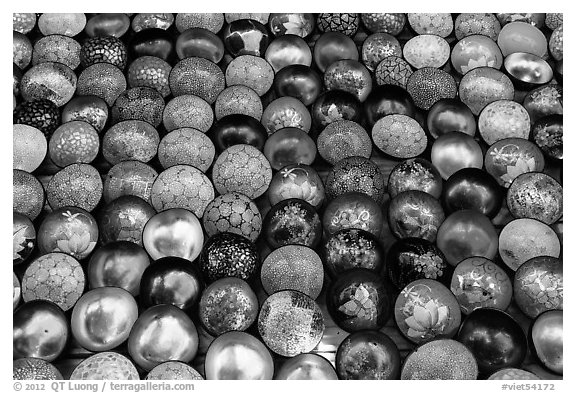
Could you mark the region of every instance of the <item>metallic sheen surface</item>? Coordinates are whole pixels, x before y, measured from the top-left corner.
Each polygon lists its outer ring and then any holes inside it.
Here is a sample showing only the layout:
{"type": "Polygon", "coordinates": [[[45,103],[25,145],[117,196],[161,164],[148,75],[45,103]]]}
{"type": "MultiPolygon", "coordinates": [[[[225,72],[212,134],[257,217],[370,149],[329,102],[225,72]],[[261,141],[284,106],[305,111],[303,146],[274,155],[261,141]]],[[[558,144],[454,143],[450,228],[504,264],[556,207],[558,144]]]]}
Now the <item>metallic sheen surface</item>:
{"type": "Polygon", "coordinates": [[[491,175],[484,171],[478,168],[463,168],[452,174],[444,185],[443,198],[443,203],[449,213],[459,210],[469,209],[476,210],[490,218],[494,218],[501,209],[504,196],[501,187],[491,175]]]}
{"type": "Polygon", "coordinates": [[[215,34],[203,28],[192,28],[187,30],[186,30],[179,35],[176,41],[176,52],[179,58],[182,59],[190,57],[202,57],[216,63],[220,62],[220,61],[224,55],[224,45],[221,39],[215,34]]]}
{"type": "Polygon", "coordinates": [[[13,316],[13,359],[29,357],[39,358],[48,361],[53,361],[61,354],[65,347],[69,336],[69,329],[67,319],[63,311],[54,303],[44,300],[33,300],[25,303],[16,310],[13,316]]]}
{"type": "Polygon", "coordinates": [[[151,257],[155,260],[167,256],[175,256],[194,261],[201,251],[204,240],[201,224],[197,217],[190,211],[183,209],[170,209],[159,213],[154,216],[149,220],[144,228],[142,237],[144,247],[151,257]]]}
{"type": "Polygon", "coordinates": [[[482,168],[484,159],[482,150],[479,144],[469,135],[461,132],[454,131],[442,135],[435,140],[432,146],[431,157],[432,164],[436,167],[443,179],[447,179],[453,174],[459,170],[465,168],[482,168]]]}
{"type": "Polygon", "coordinates": [[[492,260],[495,257],[498,250],[498,237],[494,226],[488,218],[479,212],[472,210],[460,210],[449,215],[440,227],[438,231],[437,240],[437,245],[444,254],[447,260],[451,265],[455,266],[461,261],[472,256],[482,256],[492,260]]]}
{"type": "Polygon", "coordinates": [[[474,311],[466,317],[459,330],[457,340],[469,348],[476,358],[480,373],[488,375],[502,368],[520,366],[526,356],[527,348],[527,342],[526,337],[520,325],[509,315],[503,311],[491,308],[482,308],[474,311]]]}
{"type": "Polygon", "coordinates": [[[206,354],[205,365],[205,374],[207,380],[271,380],[274,372],[274,365],[272,357],[269,351],[262,342],[250,334],[242,332],[228,332],[217,337],[211,344],[206,354]]]}
{"type": "Polygon", "coordinates": [[[291,65],[299,65],[310,66],[312,62],[312,54],[310,48],[304,40],[296,35],[291,34],[278,37],[272,41],[266,50],[264,57],[270,64],[276,73],[277,73],[284,68],[291,65]]]}
{"type": "Polygon", "coordinates": [[[263,152],[273,169],[278,170],[288,165],[297,164],[311,165],[314,161],[316,157],[316,146],[312,138],[304,131],[298,128],[291,127],[287,127],[276,131],[267,139],[264,145],[263,152]]]}
{"type": "Polygon", "coordinates": [[[317,98],[322,91],[322,80],[319,74],[307,65],[297,64],[293,64],[285,67],[276,73],[274,81],[274,90],[278,96],[290,96],[299,99],[303,104],[308,106],[315,102],[317,98]]]}
{"type": "Polygon", "coordinates": [[[353,40],[344,34],[339,32],[327,32],[322,34],[316,42],[314,46],[313,58],[316,65],[317,65],[321,72],[325,72],[328,67],[329,66],[336,61],[345,59],[358,60],[359,58],[359,52],[353,40]]]}
{"type": "Polygon", "coordinates": [[[138,316],[138,307],[132,295],[124,289],[112,287],[100,287],[92,290],[84,294],[78,301],[72,311],[71,322],[71,332],[76,341],[87,350],[99,352],[113,349],[128,339],[132,327],[138,316]]]}
{"type": "Polygon", "coordinates": [[[87,276],[90,288],[109,287],[116,287],[124,289],[129,292],[134,296],[138,295],[140,291],[140,283],[143,272],[150,263],[150,260],[145,250],[140,246],[132,242],[126,241],[120,241],[116,242],[111,242],[95,250],[90,259],[87,269],[87,276]]]}
{"type": "Polygon", "coordinates": [[[538,56],[528,53],[519,52],[508,55],[504,61],[504,68],[513,81],[517,83],[518,87],[523,88],[528,87],[532,88],[544,85],[551,81],[554,76],[552,68],[545,60],[538,56]]]}
{"type": "Polygon", "coordinates": [[[309,353],[305,354],[301,354],[285,361],[277,371],[274,380],[337,380],[338,378],[336,372],[330,362],[323,357],[316,354],[309,353]]]}
{"type": "Polygon", "coordinates": [[[185,311],[189,311],[198,304],[204,285],[201,275],[197,265],[185,259],[176,257],[165,257],[155,261],[143,272],[140,284],[140,303],[145,308],[160,304],[171,304],[185,311]]]}
{"type": "Polygon", "coordinates": [[[534,350],[538,358],[544,365],[548,369],[558,374],[563,374],[563,312],[558,310],[544,312],[535,320],[531,328],[530,335],[530,340],[534,350]]]}
{"type": "Polygon", "coordinates": [[[152,307],[143,312],[134,324],[128,340],[128,352],[135,363],[146,370],[150,370],[159,364],[169,360],[178,360],[186,363],[191,361],[197,353],[199,340],[196,328],[191,319],[181,310],[174,306],[162,304],[152,307]]]}

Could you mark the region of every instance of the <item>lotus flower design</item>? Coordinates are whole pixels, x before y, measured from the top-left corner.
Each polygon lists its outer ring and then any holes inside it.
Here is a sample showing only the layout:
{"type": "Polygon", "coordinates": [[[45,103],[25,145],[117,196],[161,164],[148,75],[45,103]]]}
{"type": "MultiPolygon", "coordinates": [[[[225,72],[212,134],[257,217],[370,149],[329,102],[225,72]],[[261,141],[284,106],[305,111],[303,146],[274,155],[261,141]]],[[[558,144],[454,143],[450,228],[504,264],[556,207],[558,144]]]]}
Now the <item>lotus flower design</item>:
{"type": "Polygon", "coordinates": [[[343,304],[339,307],[339,311],[340,311],[347,315],[363,319],[369,320],[374,318],[377,312],[375,302],[372,298],[369,290],[364,285],[360,284],[347,302],[343,304]]]}
{"type": "Polygon", "coordinates": [[[514,165],[505,166],[507,171],[501,178],[507,184],[511,184],[513,180],[521,174],[534,171],[536,167],[535,159],[533,158],[528,159],[530,160],[518,159],[514,165]]]}
{"type": "Polygon", "coordinates": [[[427,303],[414,305],[412,315],[405,319],[405,322],[409,328],[407,333],[409,337],[420,338],[426,339],[434,336],[438,333],[443,331],[449,318],[449,310],[447,306],[438,303],[435,299],[431,299],[427,303]]]}
{"type": "Polygon", "coordinates": [[[90,233],[86,231],[80,234],[76,232],[72,233],[73,234],[66,239],[57,240],[57,247],[54,251],[60,251],[75,257],[83,257],[90,253],[95,246],[96,242],[90,240],[90,233]]]}

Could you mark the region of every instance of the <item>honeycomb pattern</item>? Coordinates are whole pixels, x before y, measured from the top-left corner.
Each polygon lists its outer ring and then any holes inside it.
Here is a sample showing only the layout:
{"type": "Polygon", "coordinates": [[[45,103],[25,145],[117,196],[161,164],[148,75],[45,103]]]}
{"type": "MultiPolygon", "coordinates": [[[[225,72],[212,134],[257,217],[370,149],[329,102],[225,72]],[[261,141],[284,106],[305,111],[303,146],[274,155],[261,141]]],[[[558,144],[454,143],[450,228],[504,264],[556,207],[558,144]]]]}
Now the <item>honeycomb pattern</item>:
{"type": "Polygon", "coordinates": [[[404,46],[403,51],[403,55],[407,62],[417,69],[428,67],[440,68],[447,62],[450,56],[451,49],[447,41],[439,36],[431,35],[422,35],[411,38],[404,46]]]}
{"type": "Polygon", "coordinates": [[[508,138],[517,138],[528,139],[531,127],[529,114],[525,108],[517,102],[505,100],[500,100],[489,104],[483,109],[479,116],[478,123],[478,129],[484,141],[491,145],[500,140],[508,138]]]}
{"type": "Polygon", "coordinates": [[[61,63],[69,67],[73,70],[77,68],[80,64],[80,54],[81,46],[75,39],[61,35],[50,35],[52,36],[43,37],[34,44],[34,49],[32,59],[32,64],[34,65],[47,62],[54,62],[61,63]]]}
{"type": "Polygon", "coordinates": [[[103,196],[106,204],[123,195],[132,195],[137,196],[146,201],[149,201],[152,185],[158,175],[156,171],[148,165],[138,161],[124,161],[113,166],[105,177],[103,188],[103,196]]]}
{"type": "Polygon", "coordinates": [[[191,28],[204,28],[214,33],[218,33],[224,25],[224,15],[221,13],[177,13],[175,20],[175,26],[180,33],[191,28]]]}
{"type": "Polygon", "coordinates": [[[62,122],[64,123],[76,120],[80,121],[84,121],[90,124],[99,132],[103,130],[107,122],[108,116],[108,106],[104,100],[95,96],[76,96],[65,106],[62,115],[62,122]]]}
{"type": "Polygon", "coordinates": [[[242,85],[252,88],[259,96],[263,96],[272,86],[274,78],[274,72],[271,65],[265,59],[250,55],[241,55],[232,60],[226,69],[225,77],[227,86],[242,85]]]}
{"type": "Polygon", "coordinates": [[[347,120],[341,120],[328,124],[318,137],[317,142],[318,151],[321,156],[332,165],[344,158],[355,156],[369,158],[372,150],[372,142],[369,135],[364,128],[357,123],[347,120]]]}
{"type": "Polygon", "coordinates": [[[36,23],[36,13],[13,13],[13,30],[23,34],[29,33],[34,27],[36,23]]]}
{"type": "Polygon", "coordinates": [[[454,27],[456,38],[460,40],[465,37],[472,35],[482,35],[487,36],[493,40],[496,41],[501,30],[501,26],[495,15],[491,13],[460,13],[455,20],[455,27],[454,27]]]}
{"type": "Polygon", "coordinates": [[[38,27],[41,33],[45,36],[53,34],[59,34],[71,37],[78,35],[84,28],[86,24],[86,15],[83,13],[42,13],[38,19],[38,27]]]}
{"type": "Polygon", "coordinates": [[[37,128],[42,131],[48,139],[60,124],[61,120],[60,112],[57,106],[52,101],[45,99],[40,99],[38,100],[24,102],[16,107],[13,113],[13,124],[25,124],[37,128]]]}
{"type": "Polygon", "coordinates": [[[214,119],[214,115],[211,106],[206,101],[199,97],[192,95],[182,95],[172,99],[166,104],[163,115],[163,123],[167,131],[169,132],[179,128],[183,128],[187,127],[197,129],[203,132],[208,131],[212,125],[214,119]]]}
{"type": "Polygon", "coordinates": [[[549,29],[554,30],[559,27],[563,25],[563,13],[546,13],[545,22],[545,24],[549,29]]]}
{"type": "Polygon", "coordinates": [[[147,380],[202,380],[204,379],[199,372],[192,367],[184,363],[176,361],[168,361],[163,363],[162,363],[152,369],[145,378],[147,380]]]}
{"type": "Polygon", "coordinates": [[[408,13],[408,21],[413,30],[418,34],[433,34],[444,38],[450,35],[454,27],[454,23],[450,13],[408,13]]]}
{"type": "Polygon", "coordinates": [[[177,165],[190,165],[195,167],[205,173],[212,164],[216,153],[214,145],[210,138],[200,131],[190,128],[182,128],[170,132],[161,140],[158,149],[158,158],[163,168],[168,168],[177,165]]]}
{"type": "Polygon", "coordinates": [[[374,124],[372,132],[372,137],[376,146],[385,153],[397,158],[405,159],[417,156],[423,153],[427,145],[427,138],[425,132],[417,121],[406,115],[394,114],[383,117],[374,124]]]}
{"type": "Polygon", "coordinates": [[[93,37],[86,40],[82,46],[80,53],[80,59],[81,65],[85,68],[98,63],[109,63],[121,69],[126,67],[128,57],[126,48],[122,41],[118,38],[113,36],[103,36],[101,37],[93,37]]]}
{"type": "Polygon", "coordinates": [[[98,223],[100,230],[100,242],[104,244],[117,241],[129,241],[142,246],[142,236],[145,225],[156,213],[152,206],[140,198],[130,195],[126,195],[112,201],[101,210],[98,219],[98,223]]]}
{"type": "Polygon", "coordinates": [[[228,87],[219,94],[215,102],[215,115],[217,120],[232,114],[245,114],[259,120],[262,118],[263,108],[262,102],[259,96],[254,90],[249,87],[241,85],[235,85],[228,87]]]}
{"type": "Polygon", "coordinates": [[[141,120],[125,120],[110,127],[104,136],[102,143],[102,151],[105,159],[110,163],[114,165],[122,161],[133,160],[144,162],[150,161],[156,155],[160,140],[158,132],[151,124],[141,120]]]}
{"type": "Polygon", "coordinates": [[[33,220],[40,214],[44,205],[44,189],[42,185],[35,176],[25,171],[14,169],[13,172],[13,211],[24,215],[33,220]]]}
{"type": "Polygon", "coordinates": [[[237,192],[232,192],[217,197],[211,202],[207,206],[203,216],[203,225],[206,233],[210,236],[223,232],[229,232],[241,235],[254,242],[259,236],[262,226],[262,217],[255,203],[244,195],[237,192]]]}
{"type": "Polygon", "coordinates": [[[160,173],[152,186],[150,199],[152,205],[158,212],[173,208],[183,208],[191,211],[198,217],[202,216],[206,207],[214,198],[214,188],[211,182],[201,171],[194,167],[186,165],[177,165],[171,167],[160,173]]]}
{"type": "Polygon", "coordinates": [[[45,136],[41,131],[34,127],[23,124],[13,124],[13,169],[18,169],[31,172],[38,168],[42,164],[48,149],[48,144],[45,136]]]}
{"type": "Polygon", "coordinates": [[[299,291],[307,295],[312,299],[316,299],[319,295],[323,286],[324,272],[322,261],[318,254],[313,249],[300,245],[286,245],[271,252],[264,261],[261,270],[261,279],[264,290],[269,294],[288,289],[299,291]]]}
{"type": "Polygon", "coordinates": [[[71,256],[61,253],[50,253],[42,256],[32,262],[25,272],[22,281],[22,296],[24,301],[27,302],[38,299],[51,301],[60,307],[64,311],[71,309],[84,291],[85,283],[85,277],[81,266],[77,260],[71,256]]]}
{"type": "Polygon", "coordinates": [[[62,380],[63,376],[57,368],[50,363],[42,359],[36,358],[22,358],[13,361],[13,380],[62,380]]]}
{"type": "Polygon", "coordinates": [[[369,31],[374,33],[381,32],[397,35],[403,30],[406,22],[406,15],[402,13],[361,13],[361,19],[364,25],[369,31]]]}
{"type": "Polygon", "coordinates": [[[50,140],[48,148],[51,160],[58,166],[63,167],[75,163],[90,163],[95,159],[99,151],[100,141],[97,130],[88,123],[81,121],[72,121],[62,125],[55,131],[50,140]]]}
{"type": "Polygon", "coordinates": [[[240,144],[232,146],[227,149],[219,156],[214,165],[212,173],[212,180],[217,191],[221,194],[225,194],[231,192],[239,192],[252,199],[256,198],[263,194],[267,190],[272,178],[272,170],[270,164],[262,153],[253,146],[240,144]]]}
{"type": "Polygon", "coordinates": [[[140,380],[136,367],[129,359],[122,355],[114,352],[103,352],[91,356],[80,363],[73,371],[69,380],[140,380]]]}
{"type": "Polygon", "coordinates": [[[164,97],[166,97],[171,94],[168,77],[172,69],[171,65],[164,60],[153,56],[143,56],[134,60],[129,66],[127,76],[128,85],[131,87],[147,87],[155,89],[164,97]]]}
{"type": "Polygon", "coordinates": [[[267,24],[269,20],[270,14],[268,13],[226,13],[224,14],[227,24],[237,20],[242,19],[250,19],[255,20],[263,24],[267,24]]]}
{"type": "Polygon", "coordinates": [[[17,32],[13,32],[13,63],[21,69],[25,69],[30,64],[33,54],[33,47],[31,42],[29,38],[23,34],[17,32]]]}
{"type": "Polygon", "coordinates": [[[165,106],[163,97],[157,90],[147,87],[134,87],[123,92],[116,100],[112,109],[112,122],[115,123],[125,120],[140,120],[148,122],[154,127],[158,127],[162,121],[163,110],[165,106]]]}
{"type": "Polygon", "coordinates": [[[111,64],[105,63],[97,63],[83,70],[78,79],[76,95],[94,95],[104,100],[108,106],[112,106],[120,94],[126,90],[127,84],[125,76],[119,68],[111,64]]]}
{"type": "Polygon", "coordinates": [[[60,107],[70,101],[77,89],[77,78],[75,73],[67,66],[63,64],[52,62],[38,64],[29,69],[23,76],[21,80],[20,87],[22,98],[26,101],[32,101],[42,99],[47,99],[53,102],[56,106],[60,107]]]}
{"type": "Polygon", "coordinates": [[[99,172],[92,166],[87,164],[71,164],[55,174],[49,182],[46,191],[48,201],[51,207],[55,209],[66,206],[72,206],[79,207],[90,212],[96,207],[102,196],[103,186],[99,172]]]}
{"type": "Polygon", "coordinates": [[[182,60],[174,66],[169,76],[170,89],[175,97],[183,95],[195,95],[205,100],[210,104],[214,103],[219,93],[225,89],[225,79],[222,70],[214,63],[207,59],[196,57],[191,57],[182,60]]]}

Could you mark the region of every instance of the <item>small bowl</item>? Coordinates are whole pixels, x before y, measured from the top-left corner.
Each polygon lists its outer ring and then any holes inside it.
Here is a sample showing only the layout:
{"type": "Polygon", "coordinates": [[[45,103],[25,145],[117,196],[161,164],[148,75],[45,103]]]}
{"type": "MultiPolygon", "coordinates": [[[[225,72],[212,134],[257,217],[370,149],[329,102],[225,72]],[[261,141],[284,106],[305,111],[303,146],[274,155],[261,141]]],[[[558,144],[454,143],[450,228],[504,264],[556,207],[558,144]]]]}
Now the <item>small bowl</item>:
{"type": "Polygon", "coordinates": [[[504,61],[504,68],[506,73],[511,79],[514,85],[520,89],[532,89],[545,84],[551,81],[554,75],[551,66],[542,58],[529,53],[517,52],[507,56],[504,61]]]}

